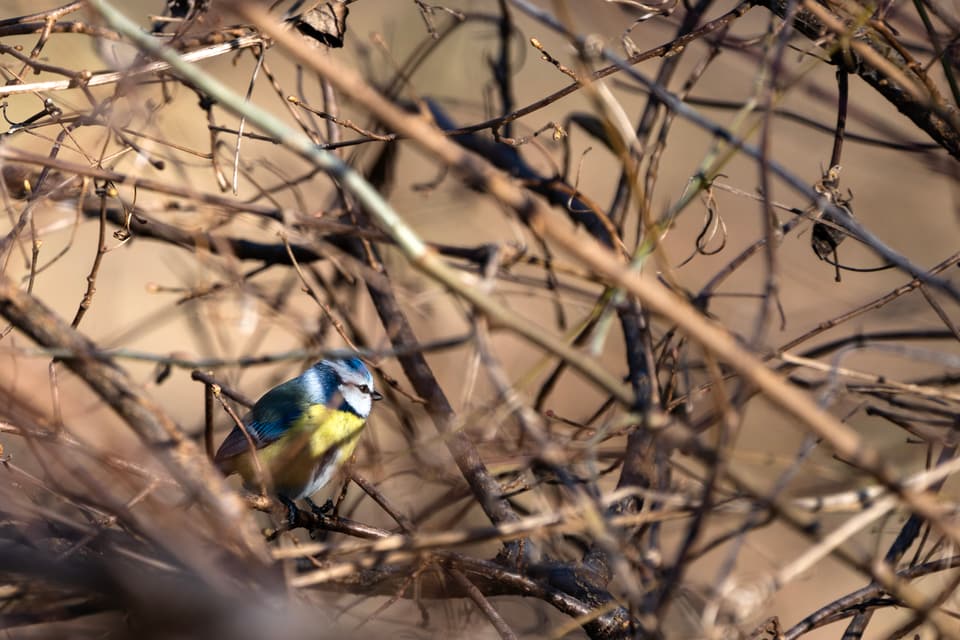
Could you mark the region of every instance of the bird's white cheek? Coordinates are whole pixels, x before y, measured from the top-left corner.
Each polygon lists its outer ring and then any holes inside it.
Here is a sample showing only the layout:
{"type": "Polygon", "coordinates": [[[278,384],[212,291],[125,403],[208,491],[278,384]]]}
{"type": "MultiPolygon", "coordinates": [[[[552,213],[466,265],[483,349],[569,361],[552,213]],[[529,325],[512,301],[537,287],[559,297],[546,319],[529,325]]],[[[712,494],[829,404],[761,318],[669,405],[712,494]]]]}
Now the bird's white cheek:
{"type": "Polygon", "coordinates": [[[369,415],[372,407],[372,401],[370,395],[362,392],[355,387],[349,386],[344,386],[339,388],[344,400],[351,406],[358,415],[365,418],[369,415]]]}

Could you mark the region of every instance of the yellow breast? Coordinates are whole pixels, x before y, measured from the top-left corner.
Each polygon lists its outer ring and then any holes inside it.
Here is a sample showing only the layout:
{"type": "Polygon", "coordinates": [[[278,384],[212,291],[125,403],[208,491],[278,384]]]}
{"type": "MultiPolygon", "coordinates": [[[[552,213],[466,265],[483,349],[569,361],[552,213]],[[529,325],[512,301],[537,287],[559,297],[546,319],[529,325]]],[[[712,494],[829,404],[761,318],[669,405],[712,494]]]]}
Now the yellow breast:
{"type": "MultiPolygon", "coordinates": [[[[269,489],[293,499],[310,495],[324,485],[339,466],[351,456],[357,444],[366,420],[352,413],[329,408],[322,405],[315,405],[307,410],[287,431],[283,436],[255,452],[269,489]]],[[[234,467],[243,477],[245,485],[252,489],[258,488],[260,484],[255,463],[248,452],[237,457],[234,467]]]]}
{"type": "Polygon", "coordinates": [[[323,456],[333,447],[339,447],[346,457],[351,455],[357,444],[359,434],[365,424],[365,420],[353,413],[332,409],[322,405],[314,405],[292,426],[291,432],[309,433],[309,448],[312,456],[318,458],[323,456]]]}

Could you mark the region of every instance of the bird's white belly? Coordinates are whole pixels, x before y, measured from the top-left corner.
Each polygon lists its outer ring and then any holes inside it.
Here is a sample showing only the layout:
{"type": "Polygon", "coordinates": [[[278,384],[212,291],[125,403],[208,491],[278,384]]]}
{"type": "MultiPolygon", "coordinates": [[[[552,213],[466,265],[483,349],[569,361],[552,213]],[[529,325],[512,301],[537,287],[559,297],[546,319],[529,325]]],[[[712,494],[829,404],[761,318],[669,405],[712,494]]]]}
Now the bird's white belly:
{"type": "Polygon", "coordinates": [[[342,448],[338,448],[335,454],[322,461],[315,471],[312,479],[308,482],[299,495],[293,499],[302,499],[311,496],[322,488],[330,481],[342,462],[344,452],[342,448]]]}

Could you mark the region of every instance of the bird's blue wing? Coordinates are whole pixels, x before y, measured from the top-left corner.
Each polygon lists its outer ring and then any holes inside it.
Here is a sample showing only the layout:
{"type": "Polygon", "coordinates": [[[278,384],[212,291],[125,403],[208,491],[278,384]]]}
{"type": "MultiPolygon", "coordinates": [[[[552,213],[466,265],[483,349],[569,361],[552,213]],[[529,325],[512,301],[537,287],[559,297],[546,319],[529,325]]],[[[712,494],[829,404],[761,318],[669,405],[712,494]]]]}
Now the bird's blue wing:
{"type": "MultiPolygon", "coordinates": [[[[255,448],[259,449],[280,438],[290,426],[306,409],[310,402],[302,386],[297,379],[292,379],[272,389],[260,398],[243,421],[255,448]]],[[[215,463],[221,463],[230,458],[249,451],[250,447],[246,434],[238,427],[234,428],[217,450],[215,463]]]]}

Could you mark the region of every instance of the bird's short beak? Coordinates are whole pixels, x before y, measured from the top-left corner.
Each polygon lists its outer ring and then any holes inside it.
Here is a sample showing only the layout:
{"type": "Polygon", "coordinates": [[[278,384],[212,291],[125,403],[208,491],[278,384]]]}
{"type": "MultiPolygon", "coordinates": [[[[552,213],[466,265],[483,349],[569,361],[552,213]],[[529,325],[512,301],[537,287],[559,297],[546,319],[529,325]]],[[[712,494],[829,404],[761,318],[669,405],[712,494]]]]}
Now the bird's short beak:
{"type": "Polygon", "coordinates": [[[385,397],[382,394],[376,391],[372,391],[374,392],[371,392],[371,396],[372,400],[377,401],[381,400],[385,397]]]}

